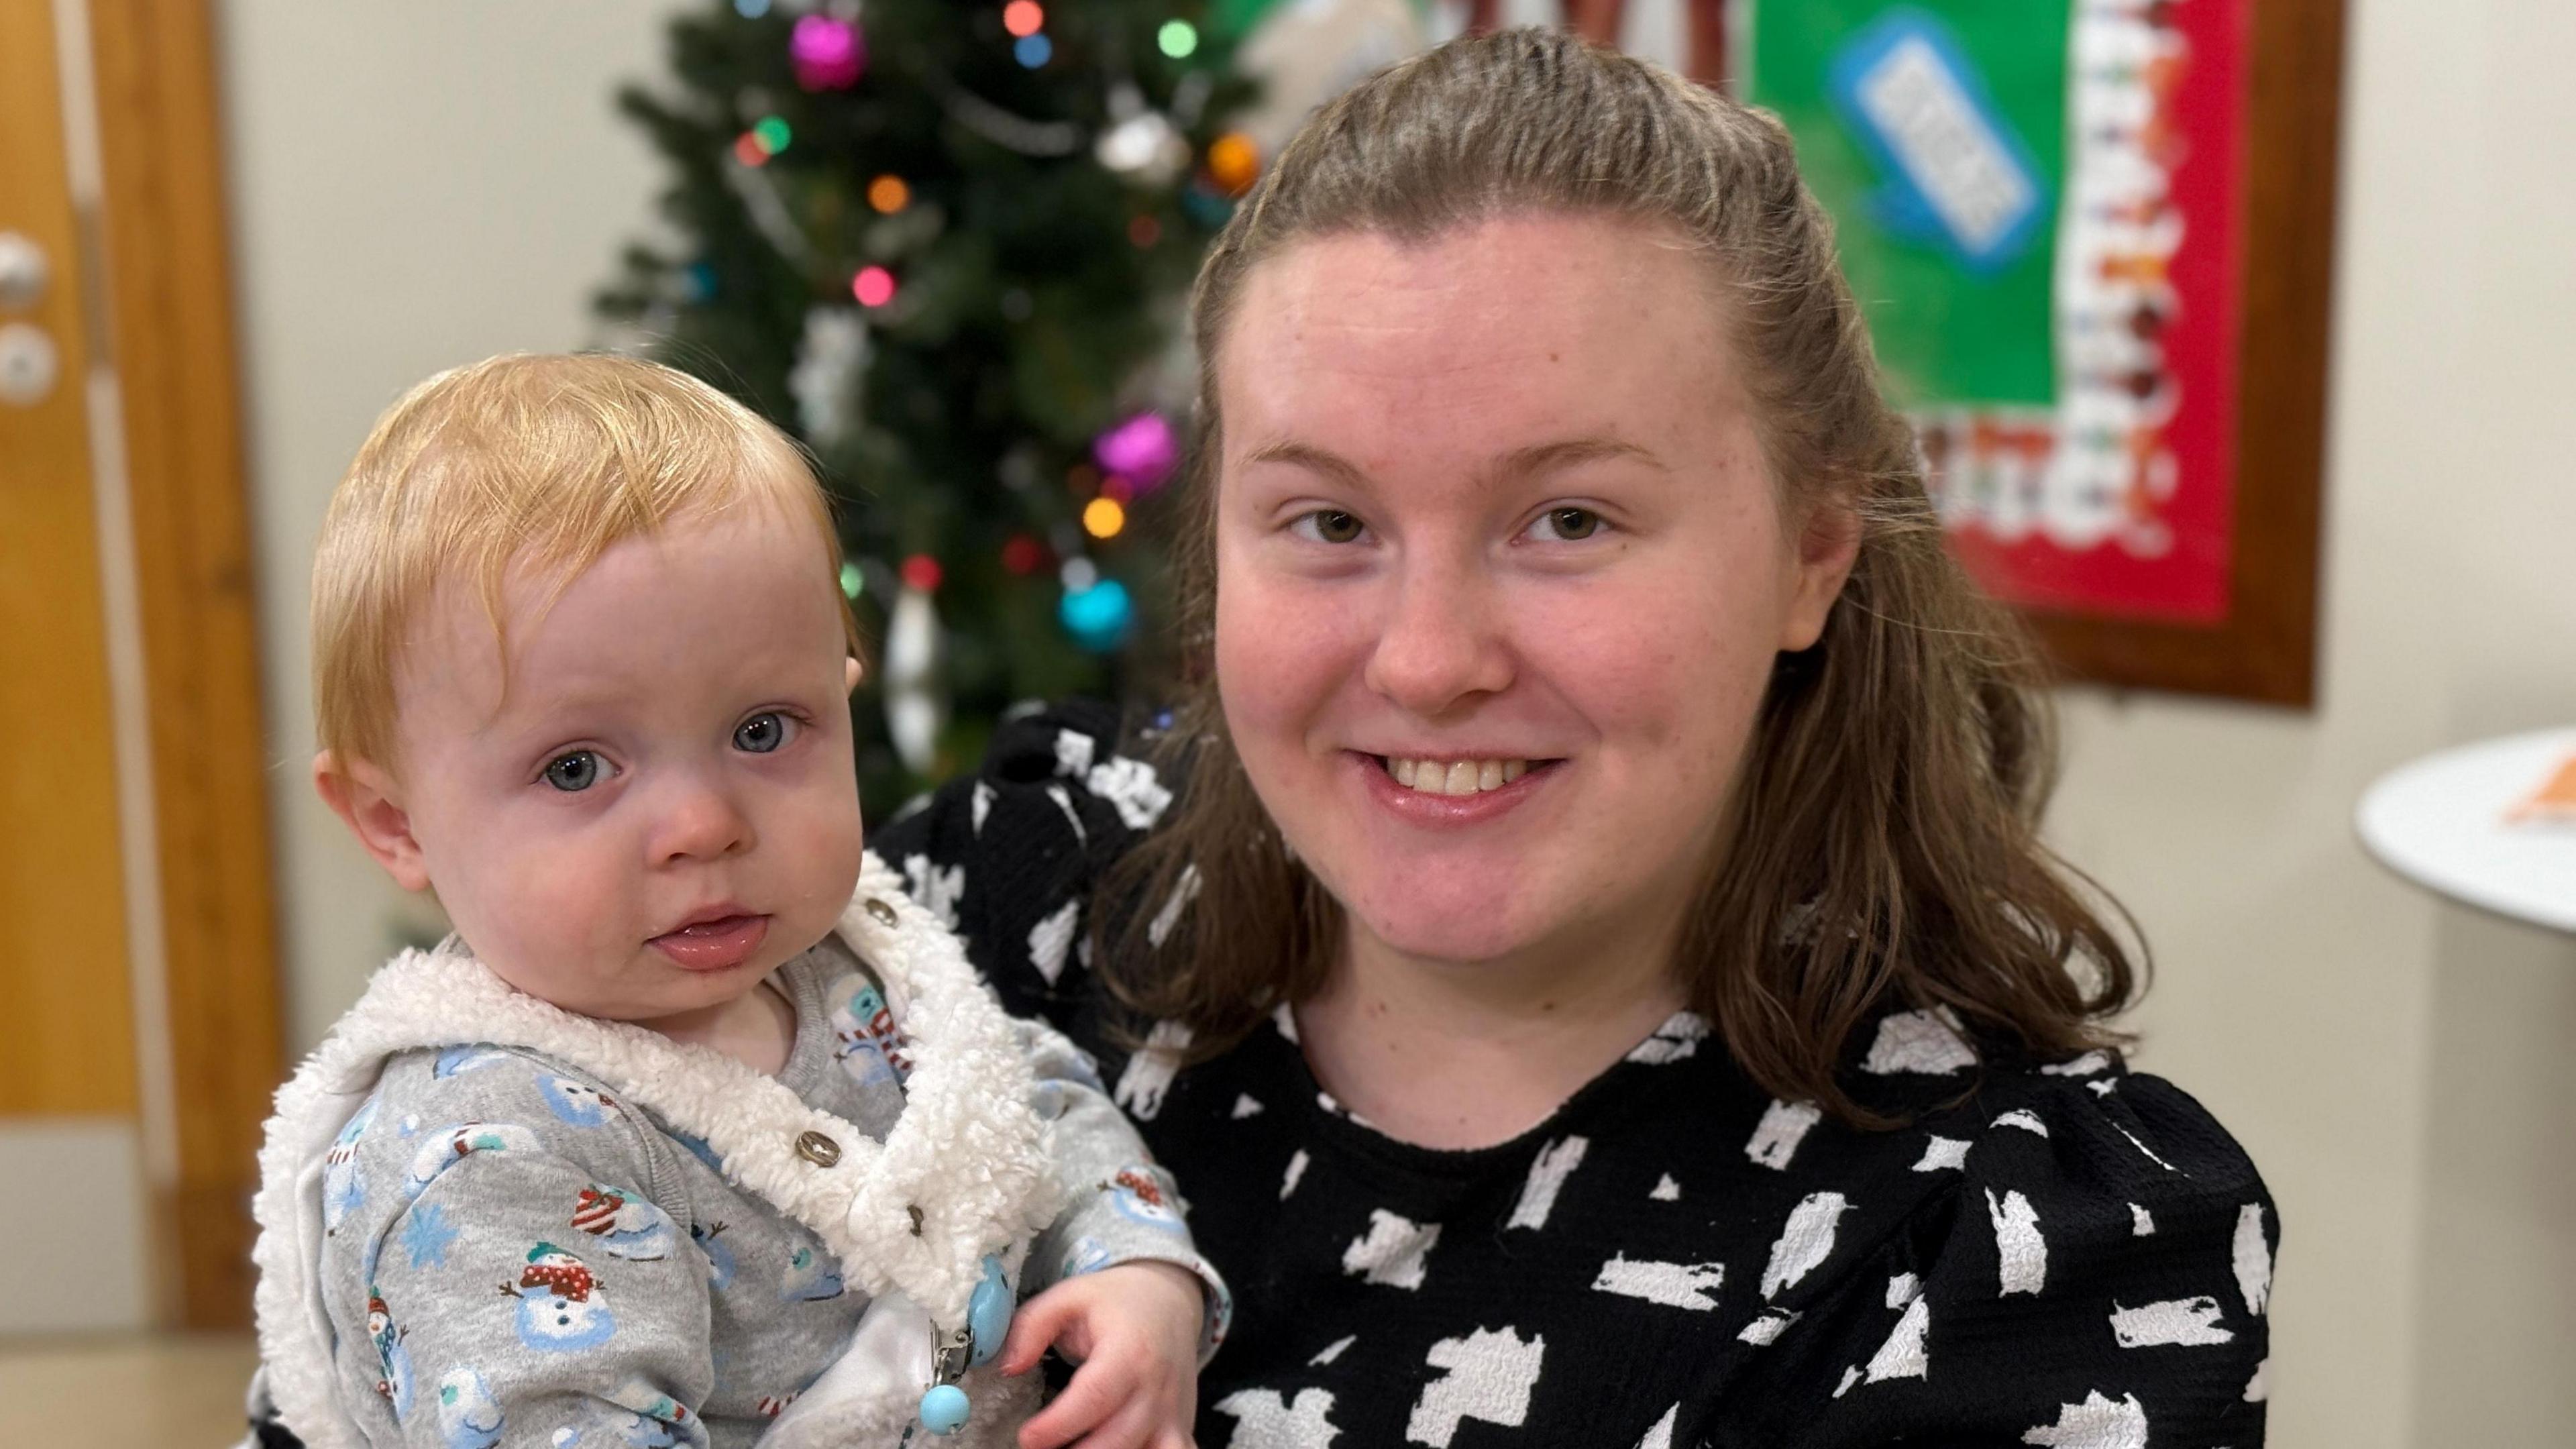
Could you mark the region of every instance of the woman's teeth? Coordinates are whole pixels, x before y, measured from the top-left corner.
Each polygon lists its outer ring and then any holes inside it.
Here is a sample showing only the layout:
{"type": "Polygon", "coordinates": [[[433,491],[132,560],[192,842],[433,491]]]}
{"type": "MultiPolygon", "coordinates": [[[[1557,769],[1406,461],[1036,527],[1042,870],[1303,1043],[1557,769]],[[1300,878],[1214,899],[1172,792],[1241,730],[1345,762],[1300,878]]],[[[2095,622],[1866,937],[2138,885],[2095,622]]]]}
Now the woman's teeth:
{"type": "Polygon", "coordinates": [[[1451,761],[1391,758],[1385,762],[1389,773],[1401,785],[1421,793],[1444,795],[1466,795],[1498,789],[1522,776],[1529,769],[1528,761],[1495,759],[1451,761]]]}

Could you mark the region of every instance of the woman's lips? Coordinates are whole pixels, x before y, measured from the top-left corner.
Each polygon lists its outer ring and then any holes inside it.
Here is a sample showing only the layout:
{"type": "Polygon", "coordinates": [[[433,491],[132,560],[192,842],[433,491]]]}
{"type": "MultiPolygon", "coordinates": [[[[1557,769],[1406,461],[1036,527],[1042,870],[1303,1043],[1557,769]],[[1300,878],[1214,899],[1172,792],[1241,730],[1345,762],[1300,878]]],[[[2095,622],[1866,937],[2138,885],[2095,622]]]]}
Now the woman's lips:
{"type": "Polygon", "coordinates": [[[739,966],[756,952],[765,938],[771,916],[738,914],[696,922],[652,939],[649,944],[661,951],[676,964],[690,971],[719,971],[739,966]]]}

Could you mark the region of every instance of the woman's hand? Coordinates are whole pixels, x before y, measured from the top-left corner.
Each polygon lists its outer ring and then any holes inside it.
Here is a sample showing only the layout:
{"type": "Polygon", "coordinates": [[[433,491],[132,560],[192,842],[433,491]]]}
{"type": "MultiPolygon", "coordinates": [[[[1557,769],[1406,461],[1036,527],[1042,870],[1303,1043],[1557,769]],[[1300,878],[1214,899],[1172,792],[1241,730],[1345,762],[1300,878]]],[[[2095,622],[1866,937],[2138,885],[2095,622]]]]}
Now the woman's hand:
{"type": "Polygon", "coordinates": [[[1033,1368],[1049,1345],[1080,1367],[1063,1393],[1019,1430],[1021,1449],[1055,1449],[1076,1443],[1083,1449],[1192,1449],[1198,1351],[1205,1297],[1198,1278],[1176,1264],[1136,1261],[1062,1281],[1031,1300],[1016,1315],[999,1359],[1002,1372],[1016,1376],[1033,1368]]]}

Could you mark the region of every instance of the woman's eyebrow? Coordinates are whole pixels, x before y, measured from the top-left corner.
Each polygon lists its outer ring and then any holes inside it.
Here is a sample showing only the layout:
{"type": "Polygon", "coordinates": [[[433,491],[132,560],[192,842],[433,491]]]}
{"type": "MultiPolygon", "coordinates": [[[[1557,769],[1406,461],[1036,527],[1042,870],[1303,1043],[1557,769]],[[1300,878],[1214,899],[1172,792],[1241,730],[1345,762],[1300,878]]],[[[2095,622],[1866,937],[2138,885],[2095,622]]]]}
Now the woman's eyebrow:
{"type": "MultiPolygon", "coordinates": [[[[1507,480],[1523,479],[1558,469],[1610,458],[1630,459],[1662,471],[1670,470],[1653,452],[1635,444],[1607,436],[1588,436],[1527,446],[1505,455],[1493,468],[1494,477],[1507,480]]],[[[1245,465],[1277,463],[1304,468],[1355,486],[1364,486],[1368,482],[1364,469],[1337,454],[1302,442],[1284,441],[1253,449],[1244,459],[1245,465]]]]}

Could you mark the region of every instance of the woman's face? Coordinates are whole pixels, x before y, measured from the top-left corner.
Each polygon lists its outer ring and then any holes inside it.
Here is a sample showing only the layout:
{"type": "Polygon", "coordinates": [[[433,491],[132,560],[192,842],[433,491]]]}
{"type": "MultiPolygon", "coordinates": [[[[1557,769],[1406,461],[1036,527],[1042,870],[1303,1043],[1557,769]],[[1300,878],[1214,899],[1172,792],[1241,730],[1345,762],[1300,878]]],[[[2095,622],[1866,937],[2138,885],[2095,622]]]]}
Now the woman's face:
{"type": "Polygon", "coordinates": [[[1217,499],[1217,672],[1227,722],[1252,783],[1293,849],[1347,910],[1361,936],[1410,957],[1462,963],[1662,943],[1697,882],[1777,652],[1812,645],[1851,561],[1850,529],[1789,527],[1762,458],[1710,278],[1691,253],[1654,228],[1607,219],[1533,214],[1484,223],[1415,245],[1367,233],[1305,241],[1262,263],[1247,280],[1217,360],[1223,430],[1217,499]]]}

